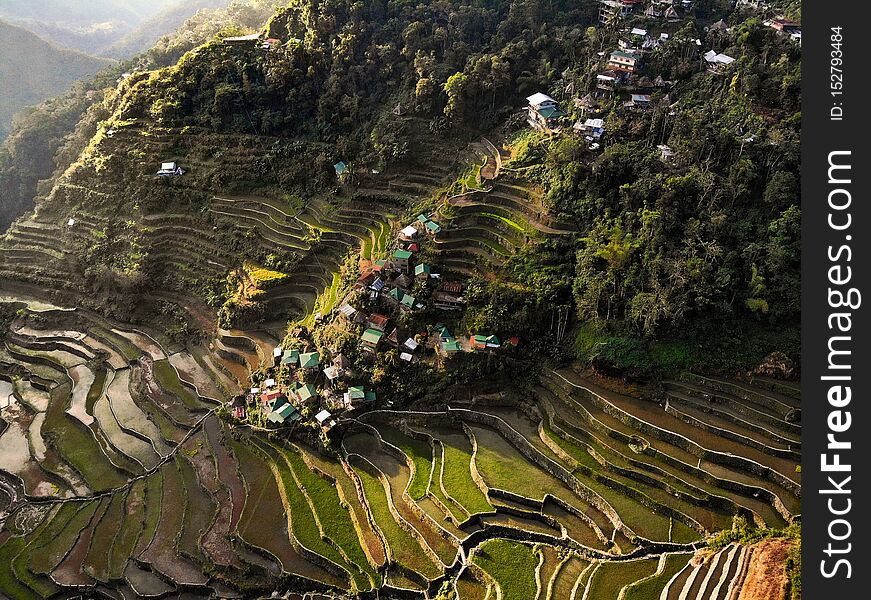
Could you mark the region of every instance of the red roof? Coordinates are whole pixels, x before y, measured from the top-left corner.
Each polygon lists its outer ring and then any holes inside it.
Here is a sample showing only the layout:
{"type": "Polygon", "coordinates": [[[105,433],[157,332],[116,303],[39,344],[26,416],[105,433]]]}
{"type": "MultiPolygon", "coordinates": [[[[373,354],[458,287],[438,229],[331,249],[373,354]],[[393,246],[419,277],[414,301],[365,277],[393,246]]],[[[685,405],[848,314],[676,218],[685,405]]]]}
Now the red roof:
{"type": "Polygon", "coordinates": [[[461,293],[464,287],[462,283],[457,281],[446,281],[442,284],[442,288],[445,292],[454,293],[461,293]]]}
{"type": "Polygon", "coordinates": [[[408,251],[413,252],[417,252],[421,249],[420,248],[418,243],[413,243],[408,246],[408,251]]]}
{"type": "Polygon", "coordinates": [[[368,318],[368,322],[376,326],[384,328],[389,321],[389,317],[376,313],[372,313],[368,318]]]}
{"type": "Polygon", "coordinates": [[[266,403],[270,402],[283,394],[278,390],[273,390],[268,392],[261,394],[261,402],[265,404],[266,403]]]}

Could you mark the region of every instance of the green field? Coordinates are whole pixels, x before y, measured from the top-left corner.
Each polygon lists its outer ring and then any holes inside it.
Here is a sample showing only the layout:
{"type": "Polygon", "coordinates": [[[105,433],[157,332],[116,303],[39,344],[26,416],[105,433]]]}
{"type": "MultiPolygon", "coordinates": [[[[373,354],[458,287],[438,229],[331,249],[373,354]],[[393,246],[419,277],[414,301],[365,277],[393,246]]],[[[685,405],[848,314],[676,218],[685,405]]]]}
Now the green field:
{"type": "Polygon", "coordinates": [[[480,567],[490,576],[494,579],[502,591],[502,599],[507,600],[528,600],[536,597],[537,590],[534,572],[539,560],[538,556],[531,546],[524,544],[506,540],[492,540],[481,545],[476,551],[474,557],[474,563],[480,567]]]}

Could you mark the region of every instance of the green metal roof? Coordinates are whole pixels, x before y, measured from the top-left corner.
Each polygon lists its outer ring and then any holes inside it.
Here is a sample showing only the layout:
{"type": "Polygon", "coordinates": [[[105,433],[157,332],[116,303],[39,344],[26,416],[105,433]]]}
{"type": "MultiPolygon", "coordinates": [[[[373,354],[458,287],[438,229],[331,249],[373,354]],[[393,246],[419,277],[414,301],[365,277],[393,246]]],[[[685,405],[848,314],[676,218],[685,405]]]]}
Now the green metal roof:
{"type": "Polygon", "coordinates": [[[433,221],[428,221],[424,224],[428,229],[436,233],[440,232],[441,228],[439,224],[433,221]]]}
{"type": "Polygon", "coordinates": [[[459,343],[455,340],[451,341],[443,343],[443,349],[447,352],[457,352],[461,350],[459,343]]]}
{"type": "Polygon", "coordinates": [[[288,405],[288,399],[284,396],[279,396],[270,402],[270,406],[271,410],[275,411],[283,406],[288,405]]]}
{"type": "Polygon", "coordinates": [[[367,329],[362,335],[361,339],[365,342],[373,345],[377,345],[380,341],[381,337],[384,335],[383,332],[373,329],[367,329]]]}
{"type": "Polygon", "coordinates": [[[416,302],[416,298],[406,293],[401,300],[401,304],[410,308],[413,308],[416,302]]]}
{"type": "Polygon", "coordinates": [[[388,296],[396,300],[397,301],[401,301],[404,295],[404,292],[398,288],[393,288],[388,292],[388,296]]]}
{"type": "Polygon", "coordinates": [[[425,223],[429,221],[429,218],[425,215],[421,214],[417,216],[417,220],[423,223],[425,223]]]}
{"type": "Polygon", "coordinates": [[[314,385],[310,384],[306,384],[297,389],[296,393],[300,400],[304,402],[316,396],[317,395],[317,391],[314,385]]]}
{"type": "Polygon", "coordinates": [[[623,58],[632,59],[638,61],[641,57],[637,54],[628,52],[618,51],[611,52],[611,56],[615,56],[623,58]]]}
{"type": "Polygon", "coordinates": [[[537,111],[541,116],[547,119],[561,117],[566,116],[566,114],[563,110],[558,107],[543,107],[537,111]]]}
{"type": "Polygon", "coordinates": [[[285,350],[281,360],[281,364],[294,364],[298,363],[299,359],[299,353],[298,349],[293,349],[291,350],[285,350]]]}
{"type": "Polygon", "coordinates": [[[308,353],[300,354],[299,359],[301,368],[313,368],[319,366],[320,362],[320,356],[318,352],[308,353]]]}
{"type": "Polygon", "coordinates": [[[295,407],[289,404],[283,406],[275,412],[276,412],[286,419],[291,415],[297,412],[295,407]]]}
{"type": "Polygon", "coordinates": [[[348,389],[349,398],[354,399],[364,399],[366,394],[364,390],[363,386],[353,386],[348,389]]]}
{"type": "Polygon", "coordinates": [[[366,391],[365,393],[364,400],[367,402],[374,402],[376,399],[376,392],[372,391],[366,391]]]}
{"type": "Polygon", "coordinates": [[[394,258],[400,259],[404,259],[406,260],[412,257],[412,252],[405,250],[398,249],[393,253],[394,258]]]}
{"type": "Polygon", "coordinates": [[[415,268],[415,275],[427,274],[428,276],[431,272],[431,268],[428,264],[420,263],[415,268]]]}

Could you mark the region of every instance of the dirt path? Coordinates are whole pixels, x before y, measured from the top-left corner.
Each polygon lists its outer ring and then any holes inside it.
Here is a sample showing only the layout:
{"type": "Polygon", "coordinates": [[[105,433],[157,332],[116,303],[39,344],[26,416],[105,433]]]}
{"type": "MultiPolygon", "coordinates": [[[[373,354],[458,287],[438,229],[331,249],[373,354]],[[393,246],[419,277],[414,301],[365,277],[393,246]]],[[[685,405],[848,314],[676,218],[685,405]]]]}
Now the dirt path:
{"type": "Polygon", "coordinates": [[[788,580],[785,567],[790,549],[795,542],[782,539],[767,539],[753,546],[749,569],[745,578],[741,585],[741,590],[738,600],[780,600],[785,597],[788,587],[788,580]]]}

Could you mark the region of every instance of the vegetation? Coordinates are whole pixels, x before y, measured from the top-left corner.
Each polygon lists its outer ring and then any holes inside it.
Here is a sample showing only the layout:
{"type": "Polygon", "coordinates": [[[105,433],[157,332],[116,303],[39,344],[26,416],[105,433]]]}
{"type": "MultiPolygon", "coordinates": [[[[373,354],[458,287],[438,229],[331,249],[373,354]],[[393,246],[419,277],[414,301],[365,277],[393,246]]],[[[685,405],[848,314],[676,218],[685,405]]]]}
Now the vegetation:
{"type": "Polygon", "coordinates": [[[503,592],[501,597],[507,600],[522,600],[536,597],[537,590],[536,583],[533,573],[539,561],[538,556],[530,545],[504,540],[494,540],[481,545],[476,551],[473,558],[474,563],[479,566],[494,579],[503,592]]]}
{"type": "Polygon", "coordinates": [[[19,27],[0,21],[0,81],[3,92],[0,96],[0,141],[12,130],[12,116],[26,107],[38,104],[63,92],[75,82],[91,77],[110,62],[76,51],[60,48],[19,27]]]}
{"type": "MultiPolygon", "coordinates": [[[[441,598],[641,598],[657,596],[701,541],[734,560],[736,547],[774,536],[796,539],[802,482],[798,454],[800,393],[791,382],[743,377],[765,359],[765,375],[794,374],[798,350],[798,181],[800,47],[763,24],[771,11],[735,10],[725,0],[704,0],[676,23],[633,16],[612,27],[598,24],[598,3],[563,0],[397,1],[310,0],[250,1],[198,14],[147,53],[36,109],[11,136],[0,155],[4,216],[11,220],[37,196],[35,212],[15,221],[0,242],[0,281],[14,301],[0,311],[0,388],[7,397],[0,434],[0,467],[41,500],[14,506],[0,531],[0,593],[22,598],[66,595],[57,566],[82,564],[99,587],[118,588],[124,579],[141,595],[355,594],[387,586],[438,590],[441,598]],[[617,92],[586,106],[608,53],[634,24],[668,34],[617,92]],[[552,94],[569,114],[559,132],[531,132],[519,107],[536,90],[552,94]],[[395,236],[421,213],[439,223],[416,237],[411,266],[431,266],[406,280],[380,261],[410,243],[395,236]],[[573,132],[572,124],[594,113],[607,123],[599,146],[573,132]],[[456,582],[439,580],[471,535],[473,562],[456,582]],[[724,73],[709,72],[698,53],[712,47],[737,59],[724,73]],[[374,312],[390,318],[374,352],[360,338],[374,312]],[[656,576],[659,548],[648,540],[682,551],[656,576]],[[519,540],[527,531],[554,534],[546,550],[519,540]],[[651,92],[650,108],[626,105],[631,92],[651,92]],[[185,173],[157,177],[163,161],[176,161],[185,173]],[[295,355],[315,353],[321,366],[293,364],[295,355]],[[391,290],[372,294],[376,271],[391,290]],[[500,339],[499,348],[476,348],[487,335],[500,339]],[[400,359],[408,337],[418,346],[400,359]],[[378,435],[396,449],[379,452],[378,435]],[[708,26],[724,17],[729,29],[708,26]]],[[[797,554],[784,565],[793,596],[801,592],[797,554]]],[[[709,596],[718,579],[698,583],[709,596]]],[[[0,511],[11,502],[0,490],[0,511]]]]}

